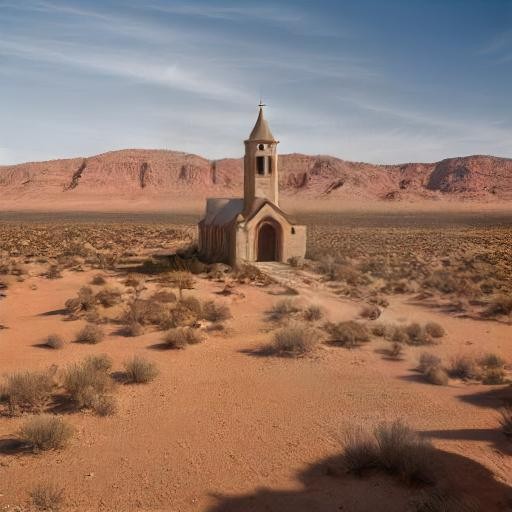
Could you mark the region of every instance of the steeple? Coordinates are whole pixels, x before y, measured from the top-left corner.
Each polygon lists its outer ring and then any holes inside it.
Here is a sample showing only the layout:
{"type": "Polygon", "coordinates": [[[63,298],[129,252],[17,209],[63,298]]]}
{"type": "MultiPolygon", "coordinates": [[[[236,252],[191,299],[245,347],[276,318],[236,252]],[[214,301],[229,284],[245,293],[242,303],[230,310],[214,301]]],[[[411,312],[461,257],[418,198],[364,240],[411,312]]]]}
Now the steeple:
{"type": "Polygon", "coordinates": [[[278,181],[277,148],[278,141],[274,137],[264,116],[263,107],[265,106],[260,100],[258,118],[249,137],[245,142],[244,175],[244,208],[246,212],[250,210],[256,198],[266,199],[278,206],[278,181]]]}
{"type": "Polygon", "coordinates": [[[257,141],[262,141],[271,142],[275,141],[270,129],[267,121],[264,116],[263,108],[265,105],[260,100],[259,108],[259,112],[257,120],[255,125],[250,135],[248,140],[257,141]]]}

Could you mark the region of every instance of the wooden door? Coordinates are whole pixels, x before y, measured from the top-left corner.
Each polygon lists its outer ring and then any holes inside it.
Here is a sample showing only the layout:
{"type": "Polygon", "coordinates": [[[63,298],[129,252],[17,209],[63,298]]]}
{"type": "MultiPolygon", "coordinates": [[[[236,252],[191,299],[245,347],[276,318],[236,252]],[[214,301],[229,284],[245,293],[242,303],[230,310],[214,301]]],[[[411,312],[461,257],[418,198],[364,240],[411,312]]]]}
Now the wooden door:
{"type": "Polygon", "coordinates": [[[277,261],[277,241],[276,228],[272,225],[268,223],[264,223],[260,228],[258,234],[258,261],[277,261]]]}

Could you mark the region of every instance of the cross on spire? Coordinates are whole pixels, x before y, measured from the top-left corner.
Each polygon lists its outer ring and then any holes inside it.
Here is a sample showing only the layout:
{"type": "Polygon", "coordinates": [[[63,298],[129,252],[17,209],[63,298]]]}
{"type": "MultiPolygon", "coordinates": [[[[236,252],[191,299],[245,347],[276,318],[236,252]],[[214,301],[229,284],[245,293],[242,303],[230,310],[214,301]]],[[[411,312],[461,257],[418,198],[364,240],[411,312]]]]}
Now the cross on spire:
{"type": "Polygon", "coordinates": [[[258,106],[261,108],[266,106],[268,105],[264,104],[262,99],[260,97],[260,101],[258,106]]]}

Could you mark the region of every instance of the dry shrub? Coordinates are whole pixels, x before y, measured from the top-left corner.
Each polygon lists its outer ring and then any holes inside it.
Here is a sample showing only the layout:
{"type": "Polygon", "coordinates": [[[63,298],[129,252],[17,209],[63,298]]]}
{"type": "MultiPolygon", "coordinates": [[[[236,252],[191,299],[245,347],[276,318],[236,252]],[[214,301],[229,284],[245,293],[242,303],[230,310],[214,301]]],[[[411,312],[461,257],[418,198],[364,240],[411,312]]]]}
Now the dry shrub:
{"type": "Polygon", "coordinates": [[[204,337],[201,332],[196,329],[189,327],[175,327],[177,328],[172,328],[167,331],[164,337],[164,341],[168,346],[169,348],[176,349],[181,349],[185,348],[188,344],[196,344],[200,343],[204,341],[204,337]]]}
{"type": "Polygon", "coordinates": [[[432,344],[433,342],[431,337],[422,326],[418,323],[414,322],[406,326],[405,330],[408,337],[407,343],[411,345],[421,345],[432,344]]]}
{"type": "Polygon", "coordinates": [[[433,464],[434,450],[430,442],[421,437],[404,423],[398,420],[391,423],[384,423],[378,426],[374,433],[378,446],[380,463],[387,472],[397,475],[401,481],[410,485],[416,483],[434,483],[434,471],[433,464]]]}
{"type": "Polygon", "coordinates": [[[477,379],[481,378],[481,371],[477,362],[474,357],[467,355],[458,355],[454,357],[453,356],[449,370],[449,373],[451,377],[463,379],[464,380],[477,379]]]}
{"type": "Polygon", "coordinates": [[[102,328],[96,325],[92,324],[87,324],[77,333],[75,341],[78,343],[92,344],[96,344],[102,341],[105,336],[104,332],[102,328]]]}
{"type": "Polygon", "coordinates": [[[64,492],[63,488],[51,482],[45,482],[37,485],[30,491],[30,496],[32,504],[40,511],[55,512],[59,511],[64,501],[64,492]]]}
{"type": "Polygon", "coordinates": [[[126,287],[138,288],[140,286],[144,283],[144,279],[142,277],[135,275],[131,274],[133,275],[129,275],[125,280],[124,283],[126,287]]]}
{"type": "Polygon", "coordinates": [[[96,274],[92,279],[90,283],[97,286],[105,285],[107,281],[106,280],[104,276],[100,274],[96,274]]]}
{"type": "Polygon", "coordinates": [[[483,315],[487,317],[493,317],[512,314],[512,295],[506,295],[502,294],[494,297],[489,303],[486,309],[484,310],[483,315]]]}
{"type": "Polygon", "coordinates": [[[190,296],[185,298],[181,298],[178,304],[193,313],[197,318],[201,318],[203,314],[202,305],[200,301],[194,297],[190,296]]]}
{"type": "Polygon", "coordinates": [[[202,315],[204,319],[215,323],[224,321],[233,317],[228,306],[224,304],[218,304],[214,301],[211,300],[204,303],[202,309],[202,315]]]}
{"type": "Polygon", "coordinates": [[[445,331],[443,327],[439,324],[435,322],[429,322],[427,323],[426,323],[424,328],[426,333],[430,336],[434,338],[440,338],[444,336],[445,335],[445,331]]]}
{"type": "Polygon", "coordinates": [[[369,332],[365,325],[352,321],[342,321],[344,322],[334,323],[329,322],[323,327],[329,335],[332,343],[335,343],[350,348],[354,348],[361,345],[364,342],[369,341],[369,332]]]}
{"type": "Polygon", "coordinates": [[[449,380],[448,378],[448,374],[441,364],[441,359],[433,354],[427,353],[421,353],[418,369],[425,377],[428,382],[435,385],[447,385],[449,380]]]}
{"type": "Polygon", "coordinates": [[[434,467],[434,449],[430,442],[421,437],[400,420],[389,423],[383,423],[374,430],[373,436],[360,430],[349,435],[345,444],[343,455],[344,463],[347,470],[352,473],[361,474],[365,469],[378,468],[396,476],[403,482],[408,485],[420,483],[433,483],[435,474],[434,467]]]}
{"type": "Polygon", "coordinates": [[[176,296],[173,292],[165,290],[161,290],[151,295],[150,300],[153,301],[163,303],[173,303],[177,300],[176,296]]]}
{"type": "Polygon", "coordinates": [[[483,356],[479,361],[479,363],[483,368],[488,369],[502,369],[505,365],[505,360],[497,354],[492,353],[488,353],[483,356]]]}
{"type": "Polygon", "coordinates": [[[300,311],[300,309],[294,300],[290,299],[283,299],[276,302],[267,313],[269,319],[275,321],[279,321],[284,319],[300,311]]]}
{"type": "Polygon", "coordinates": [[[252,282],[260,284],[266,286],[273,283],[274,281],[269,275],[261,271],[257,266],[248,264],[242,264],[235,269],[233,277],[236,281],[240,283],[247,283],[252,282]]]}
{"type": "Polygon", "coordinates": [[[272,352],[281,355],[300,356],[312,352],[318,344],[319,340],[318,333],[313,329],[304,324],[298,323],[293,323],[281,328],[275,332],[271,346],[272,352]]]}
{"type": "Polygon", "coordinates": [[[323,316],[323,312],[321,307],[317,305],[311,304],[305,309],[303,314],[306,321],[312,322],[320,320],[323,316]]]}
{"type": "Polygon", "coordinates": [[[122,295],[121,291],[115,288],[104,288],[97,293],[95,299],[98,302],[103,306],[107,308],[112,307],[118,304],[122,301],[122,295]]]}
{"type": "Polygon", "coordinates": [[[482,383],[488,385],[497,385],[505,383],[505,371],[501,368],[485,368],[482,374],[482,383]]]}
{"type": "Polygon", "coordinates": [[[58,449],[64,447],[71,437],[73,433],[72,427],[61,418],[47,414],[41,414],[30,418],[23,424],[19,432],[19,438],[22,442],[31,447],[34,452],[53,449],[58,449]]]}
{"type": "Polygon", "coordinates": [[[56,334],[50,334],[44,339],[43,344],[48,347],[54,349],[60,349],[64,347],[64,341],[61,336],[60,336],[56,334]]]}
{"type": "Polygon", "coordinates": [[[362,309],[360,313],[360,317],[366,318],[370,320],[376,320],[381,315],[381,311],[379,307],[373,304],[369,304],[371,305],[365,305],[362,309]]]}
{"type": "Polygon", "coordinates": [[[43,274],[46,278],[51,279],[55,279],[62,278],[62,274],[60,269],[58,265],[54,264],[50,265],[47,271],[43,274]]]}
{"type": "Polygon", "coordinates": [[[124,364],[127,382],[132,383],[147,383],[155,379],[159,372],[155,364],[139,356],[135,356],[130,360],[126,361],[124,364]]]}
{"type": "Polygon", "coordinates": [[[168,274],[167,279],[169,283],[178,289],[180,300],[183,296],[183,290],[188,289],[193,289],[194,285],[194,279],[193,275],[189,272],[185,271],[176,271],[168,274]]]}
{"type": "Polygon", "coordinates": [[[121,330],[122,335],[130,337],[137,337],[143,334],[144,330],[143,326],[139,323],[134,321],[123,327],[121,330]]]}
{"type": "Polygon", "coordinates": [[[81,363],[75,364],[67,368],[63,378],[63,386],[72,401],[78,409],[86,408],[91,409],[101,415],[105,415],[105,411],[113,411],[115,409],[112,398],[108,395],[113,390],[114,384],[108,372],[112,364],[112,362],[106,355],[89,357],[81,363]]]}
{"type": "Polygon", "coordinates": [[[398,342],[393,342],[391,347],[388,352],[389,357],[393,359],[398,360],[403,358],[404,349],[403,344],[402,344],[398,342]]]}
{"type": "Polygon", "coordinates": [[[385,329],[384,337],[391,341],[402,343],[409,343],[409,337],[405,326],[391,326],[387,326],[385,329]]]}
{"type": "Polygon", "coordinates": [[[9,412],[14,415],[23,412],[40,412],[47,406],[50,401],[55,386],[54,379],[55,369],[53,368],[46,371],[40,371],[30,372],[28,371],[15,373],[7,376],[5,384],[1,392],[8,404],[9,412]]]}
{"type": "Polygon", "coordinates": [[[386,325],[382,323],[374,323],[376,324],[372,324],[370,328],[371,332],[374,336],[383,337],[386,335],[387,329],[388,329],[386,325]]]}
{"type": "Polygon", "coordinates": [[[503,433],[507,436],[512,437],[512,405],[508,405],[500,411],[501,415],[500,422],[503,433]]]}
{"type": "Polygon", "coordinates": [[[79,289],[78,293],[76,298],[69,299],[65,302],[65,306],[68,311],[75,313],[82,311],[88,311],[92,310],[95,306],[95,299],[93,291],[90,287],[84,286],[79,289]]]}
{"type": "Polygon", "coordinates": [[[379,459],[378,446],[375,439],[366,431],[360,428],[349,430],[346,436],[344,445],[343,460],[346,471],[361,477],[363,472],[369,469],[377,468],[380,464],[379,459]]]}

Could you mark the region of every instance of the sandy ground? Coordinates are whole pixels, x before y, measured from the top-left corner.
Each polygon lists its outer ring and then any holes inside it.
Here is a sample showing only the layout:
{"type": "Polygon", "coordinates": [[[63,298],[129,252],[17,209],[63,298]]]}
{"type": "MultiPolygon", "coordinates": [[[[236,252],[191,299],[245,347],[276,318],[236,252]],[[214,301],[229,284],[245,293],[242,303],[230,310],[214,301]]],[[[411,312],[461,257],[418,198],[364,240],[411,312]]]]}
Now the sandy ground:
{"type": "MultiPolygon", "coordinates": [[[[445,477],[462,491],[480,498],[485,511],[505,510],[512,505],[512,446],[499,431],[497,409],[503,386],[486,386],[453,381],[446,387],[428,385],[413,371],[422,348],[408,347],[404,361],[387,361],[381,351],[387,342],[372,341],[356,351],[323,345],[313,356],[297,359],[262,356],[257,350],[272,337],[263,312],[280,297],[268,289],[250,285],[238,285],[239,294],[222,300],[217,294],[224,285],[199,278],[195,290],[185,292],[203,299],[212,298],[229,302],[233,315],[229,335],[211,335],[206,342],[180,351],[160,350],[161,332],[151,332],[132,339],[113,334],[116,326],[106,327],[111,334],[97,346],[67,343],[63,350],[53,351],[36,346],[47,333],[60,333],[70,342],[84,321],[66,321],[60,310],[81,285],[89,282],[93,273],[65,272],[63,279],[51,280],[35,277],[13,284],[0,304],[0,322],[9,327],[0,331],[0,373],[46,367],[55,363],[61,368],[90,354],[107,353],[114,359],[114,370],[122,370],[122,362],[136,353],[157,362],[161,374],[149,385],[118,386],[119,410],[114,417],[102,418],[86,413],[72,413],[68,418],[77,432],[67,449],[38,455],[10,453],[6,448],[23,419],[0,417],[0,511],[27,503],[28,491],[38,482],[52,480],[65,487],[66,510],[95,511],[277,511],[405,511],[417,489],[408,489],[379,474],[362,479],[326,475],[326,463],[338,460],[345,430],[352,425],[372,426],[384,420],[402,419],[433,438],[445,477]]],[[[431,350],[445,359],[458,353],[495,351],[512,362],[511,325],[456,318],[432,309],[418,307],[403,299],[392,302],[381,318],[387,321],[437,321],[445,327],[448,336],[431,350]]],[[[296,300],[321,304],[330,320],[352,319],[358,315],[359,302],[335,297],[328,288],[289,277],[300,293],[296,300]]]]}

